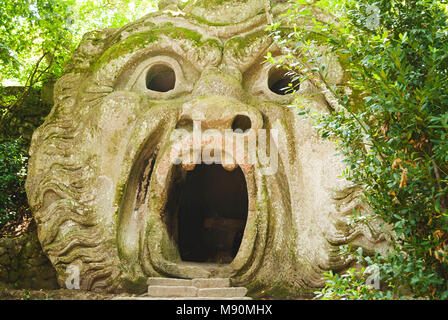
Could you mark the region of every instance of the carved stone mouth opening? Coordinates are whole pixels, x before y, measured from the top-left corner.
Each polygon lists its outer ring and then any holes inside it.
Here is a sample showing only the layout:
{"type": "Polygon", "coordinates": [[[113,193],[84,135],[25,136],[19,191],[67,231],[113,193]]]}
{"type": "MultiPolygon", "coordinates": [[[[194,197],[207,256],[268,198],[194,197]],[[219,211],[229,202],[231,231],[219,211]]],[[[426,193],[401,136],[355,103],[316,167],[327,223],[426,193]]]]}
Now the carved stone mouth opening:
{"type": "MultiPolygon", "coordinates": [[[[152,139],[142,149],[134,163],[129,176],[120,206],[118,237],[120,258],[129,269],[129,278],[140,272],[138,268],[147,276],[163,276],[185,278],[230,277],[236,276],[249,270],[250,274],[256,271],[260,261],[257,257],[263,254],[265,244],[263,237],[266,233],[266,224],[260,223],[266,220],[267,211],[262,207],[256,211],[258,183],[254,166],[241,164],[221,164],[218,158],[212,164],[204,162],[195,164],[188,161],[177,164],[171,160],[171,146],[163,146],[157,151],[152,139]]],[[[213,152],[225,152],[220,149],[213,152]]]]}
{"type": "Polygon", "coordinates": [[[179,166],[174,168],[173,176],[163,219],[170,237],[177,246],[182,261],[189,262],[228,264],[232,262],[239,250],[243,236],[248,214],[248,192],[245,177],[239,165],[232,171],[225,170],[220,164],[199,164],[193,170],[187,171],[179,166]]]}

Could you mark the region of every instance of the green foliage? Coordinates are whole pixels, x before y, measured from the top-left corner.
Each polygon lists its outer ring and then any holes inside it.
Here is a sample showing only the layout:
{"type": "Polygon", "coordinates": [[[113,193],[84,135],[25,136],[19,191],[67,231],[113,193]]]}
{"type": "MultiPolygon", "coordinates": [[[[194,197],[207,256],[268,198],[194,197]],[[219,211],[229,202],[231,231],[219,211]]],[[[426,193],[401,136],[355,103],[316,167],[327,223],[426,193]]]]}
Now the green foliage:
{"type": "Polygon", "coordinates": [[[334,273],[331,270],[324,274],[325,286],[320,290],[315,292],[315,299],[330,300],[385,300],[411,298],[409,290],[405,282],[395,282],[396,278],[385,277],[384,274],[396,272],[394,264],[391,264],[389,260],[391,256],[381,256],[377,251],[373,256],[364,255],[361,246],[354,251],[351,245],[344,245],[340,247],[340,254],[349,259],[356,258],[358,266],[367,265],[368,267],[363,267],[359,270],[352,267],[340,274],[334,273]]]}
{"type": "Polygon", "coordinates": [[[134,0],[85,0],[81,1],[69,0],[56,1],[40,0],[0,0],[0,84],[7,85],[19,85],[24,87],[20,95],[11,101],[0,96],[0,136],[15,136],[7,130],[18,109],[26,107],[26,100],[32,90],[40,88],[44,83],[53,82],[62,74],[64,66],[73,53],[84,33],[105,27],[117,28],[155,9],[157,1],[153,0],[140,1],[134,0]]]}
{"type": "MultiPolygon", "coordinates": [[[[448,19],[445,7],[435,0],[404,0],[356,1],[350,0],[318,2],[317,6],[329,8],[336,16],[331,16],[333,23],[323,23],[313,18],[313,8],[299,0],[284,18],[294,22],[305,15],[311,22],[311,28],[296,27],[294,31],[287,33],[271,28],[279,44],[291,50],[291,55],[281,60],[303,80],[310,80],[327,96],[334,98],[337,103],[332,103],[333,113],[326,115],[312,114],[316,127],[322,136],[336,142],[347,163],[345,177],[356,183],[361,183],[365,185],[364,199],[382,220],[392,226],[395,233],[394,250],[388,256],[378,258],[377,264],[380,268],[382,280],[390,284],[399,283],[408,285],[415,296],[427,296],[444,299],[448,298],[448,147],[447,141],[448,127],[448,19]],[[326,47],[339,57],[349,75],[349,81],[341,86],[329,84],[321,51],[317,49],[323,41],[310,40],[310,34],[326,35],[326,47]],[[299,53],[303,61],[299,61],[295,58],[299,53]]],[[[346,287],[349,293],[357,282],[350,276],[336,282],[346,287]]],[[[387,296],[399,294],[398,287],[388,286],[385,290],[387,296]]]]}
{"type": "Polygon", "coordinates": [[[8,221],[16,217],[18,211],[23,204],[26,203],[26,196],[24,186],[26,175],[27,155],[22,142],[20,139],[9,139],[7,140],[0,141],[0,226],[4,225],[8,221]]]}
{"type": "Polygon", "coordinates": [[[36,0],[0,0],[0,79],[11,79],[20,84],[25,84],[40,58],[44,57],[39,66],[41,71],[46,70],[42,81],[51,80],[59,76],[65,63],[81,39],[83,34],[89,31],[106,27],[117,28],[156,8],[156,1],[137,1],[133,0],[111,1],[104,0],[100,1],[88,0],[80,1],[70,0],[58,1],[36,0]]]}
{"type": "Polygon", "coordinates": [[[36,0],[17,0],[15,1],[0,1],[0,26],[0,58],[1,74],[0,78],[14,78],[24,82],[35,64],[45,51],[47,52],[46,61],[42,62],[41,68],[50,67],[47,74],[58,73],[60,68],[61,51],[65,53],[73,49],[72,35],[66,23],[69,17],[68,12],[68,2],[59,2],[36,0]]]}
{"type": "Polygon", "coordinates": [[[325,287],[319,291],[315,291],[316,295],[315,299],[328,300],[362,300],[366,299],[379,300],[384,300],[389,299],[392,297],[390,292],[388,292],[389,296],[382,296],[380,292],[376,290],[371,286],[366,284],[368,279],[365,267],[358,271],[354,268],[349,268],[347,272],[341,275],[333,273],[332,271],[325,273],[323,277],[326,281],[325,287]]]}
{"type": "Polygon", "coordinates": [[[157,0],[138,1],[134,0],[84,0],[80,1],[70,0],[55,1],[41,0],[0,0],[0,226],[15,218],[20,210],[25,208],[27,204],[24,186],[27,159],[26,154],[27,145],[23,140],[15,138],[21,130],[17,130],[18,110],[22,114],[30,113],[35,116],[35,112],[29,112],[33,108],[40,107],[35,97],[44,83],[54,81],[61,75],[65,64],[71,56],[85,32],[108,27],[117,28],[148,13],[156,8],[157,0]],[[2,85],[8,86],[12,84],[20,86],[18,91],[11,95],[2,85]]]}

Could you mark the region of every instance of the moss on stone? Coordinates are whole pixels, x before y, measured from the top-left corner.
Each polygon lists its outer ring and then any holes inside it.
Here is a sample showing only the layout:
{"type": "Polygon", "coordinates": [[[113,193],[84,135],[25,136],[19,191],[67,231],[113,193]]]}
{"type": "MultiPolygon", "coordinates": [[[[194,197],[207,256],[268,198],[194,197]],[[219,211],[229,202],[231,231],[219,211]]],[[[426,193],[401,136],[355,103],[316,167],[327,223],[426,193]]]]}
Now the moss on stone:
{"type": "Polygon", "coordinates": [[[223,23],[219,23],[211,22],[207,20],[204,18],[197,16],[190,16],[197,22],[201,24],[204,24],[210,26],[226,26],[229,24],[223,23]]]}
{"type": "Polygon", "coordinates": [[[200,45],[201,43],[202,35],[199,33],[195,31],[186,28],[170,27],[171,28],[166,28],[165,34],[174,39],[180,39],[178,40],[186,39],[194,41],[196,45],[200,45]]]}
{"type": "Polygon", "coordinates": [[[194,47],[198,47],[202,45],[207,45],[213,47],[220,47],[218,40],[214,39],[208,39],[203,41],[202,36],[199,32],[185,28],[180,27],[176,27],[171,23],[167,23],[159,27],[139,33],[130,35],[129,37],[115,44],[106,51],[92,67],[93,70],[97,70],[101,66],[111,61],[144,48],[158,41],[162,36],[166,36],[172,39],[190,41],[194,47]]]}
{"type": "Polygon", "coordinates": [[[57,287],[55,272],[49,260],[43,253],[36,233],[29,233],[16,238],[10,238],[0,239],[0,247],[5,251],[1,258],[6,257],[5,261],[0,261],[0,280],[18,287],[34,288],[36,289],[45,288],[53,289],[57,287]]]}
{"type": "Polygon", "coordinates": [[[5,255],[0,256],[0,265],[8,265],[10,263],[10,259],[8,255],[7,254],[3,254],[5,255]]]}
{"type": "MultiPolygon", "coordinates": [[[[245,0],[195,0],[195,7],[207,9],[213,9],[217,7],[218,6],[222,6],[222,5],[227,3],[232,4],[242,3],[245,4],[249,1],[245,0]]],[[[189,3],[191,2],[193,1],[189,1],[189,3]]]]}
{"type": "Polygon", "coordinates": [[[126,278],[122,280],[121,285],[125,291],[132,293],[139,294],[140,294],[144,293],[147,289],[147,277],[139,277],[135,279],[126,279],[126,278]]]}
{"type": "Polygon", "coordinates": [[[253,44],[262,39],[267,37],[267,33],[263,30],[259,30],[259,31],[243,36],[239,37],[235,37],[226,42],[226,47],[229,48],[233,49],[233,52],[238,55],[246,50],[253,44]]]}
{"type": "Polygon", "coordinates": [[[145,47],[145,46],[158,40],[159,36],[155,30],[150,30],[142,33],[134,34],[130,36],[124,40],[119,42],[108,49],[94,65],[93,67],[94,71],[98,67],[108,62],[118,58],[126,54],[145,47]]]}
{"type": "Polygon", "coordinates": [[[224,4],[226,2],[232,2],[235,0],[190,0],[192,1],[188,1],[187,4],[188,6],[191,2],[195,2],[195,6],[198,7],[207,9],[210,8],[224,4]]]}
{"type": "Polygon", "coordinates": [[[123,197],[124,192],[126,184],[124,183],[119,185],[118,185],[116,190],[116,194],[114,202],[114,205],[117,206],[120,204],[123,197]]]}

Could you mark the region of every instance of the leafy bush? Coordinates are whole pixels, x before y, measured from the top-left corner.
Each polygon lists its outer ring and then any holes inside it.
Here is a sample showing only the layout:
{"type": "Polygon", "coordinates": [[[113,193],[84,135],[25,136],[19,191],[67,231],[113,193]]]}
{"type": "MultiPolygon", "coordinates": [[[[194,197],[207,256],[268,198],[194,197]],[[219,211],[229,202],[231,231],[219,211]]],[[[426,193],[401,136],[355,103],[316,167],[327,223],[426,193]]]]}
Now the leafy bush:
{"type": "Polygon", "coordinates": [[[361,300],[365,299],[382,300],[391,298],[391,292],[389,292],[385,295],[383,295],[372,286],[367,284],[368,280],[368,276],[365,267],[358,271],[354,268],[350,268],[343,275],[334,274],[331,270],[323,275],[326,282],[325,286],[321,291],[316,291],[316,295],[315,299],[328,300],[361,300]]]}
{"type": "MultiPolygon", "coordinates": [[[[380,268],[382,280],[389,284],[384,293],[390,297],[399,294],[398,287],[391,284],[407,284],[415,296],[427,296],[444,299],[448,298],[448,66],[448,19],[446,6],[435,0],[363,0],[317,1],[316,5],[336,13],[331,24],[320,22],[306,1],[296,0],[294,9],[289,11],[284,18],[294,22],[305,17],[312,21],[314,28],[302,28],[299,24],[293,31],[274,27],[273,31],[280,46],[289,47],[291,55],[283,60],[298,77],[311,80],[325,95],[333,98],[334,111],[328,115],[311,115],[321,135],[338,142],[338,147],[346,159],[348,167],[344,175],[352,182],[365,184],[364,199],[378,216],[393,227],[396,235],[393,252],[374,261],[380,268]],[[349,91],[327,84],[325,65],[320,57],[321,51],[314,49],[323,44],[330,48],[340,59],[350,76],[347,84],[349,91]],[[300,53],[301,60],[294,59],[300,53]]],[[[353,276],[337,282],[351,291],[353,276]]],[[[336,276],[327,279],[334,281],[336,276]]]]}
{"type": "Polygon", "coordinates": [[[10,137],[15,137],[16,131],[11,129],[18,111],[27,110],[30,105],[27,99],[34,91],[39,90],[46,83],[53,83],[63,72],[63,68],[67,63],[86,32],[107,27],[118,28],[154,9],[157,4],[157,0],[119,0],[115,1],[103,0],[90,0],[82,1],[70,0],[58,1],[36,0],[0,0],[0,91],[2,86],[12,82],[24,87],[14,99],[6,98],[0,93],[0,131],[10,137]]]}
{"type": "Polygon", "coordinates": [[[27,153],[24,147],[21,139],[9,139],[0,141],[0,227],[12,219],[16,217],[18,211],[26,202],[26,196],[24,188],[24,184],[26,177],[27,153]]]}

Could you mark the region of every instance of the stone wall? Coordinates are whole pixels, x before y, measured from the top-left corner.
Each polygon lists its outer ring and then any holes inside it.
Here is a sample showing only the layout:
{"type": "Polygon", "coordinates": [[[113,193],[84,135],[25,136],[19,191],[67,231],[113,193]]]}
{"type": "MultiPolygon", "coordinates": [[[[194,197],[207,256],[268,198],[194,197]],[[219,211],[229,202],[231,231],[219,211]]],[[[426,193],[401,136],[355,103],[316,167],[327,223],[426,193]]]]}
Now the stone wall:
{"type": "MultiPolygon", "coordinates": [[[[20,106],[15,111],[8,125],[8,135],[17,137],[22,136],[25,140],[30,141],[32,134],[36,128],[40,126],[50,111],[53,103],[53,83],[45,83],[42,88],[32,88],[29,94],[20,106]]],[[[15,86],[9,87],[0,87],[0,94],[2,98],[0,101],[0,110],[3,107],[2,102],[7,104],[21,96],[25,89],[25,87],[15,86]]],[[[0,136],[5,133],[0,127],[0,136]]]]}
{"type": "MultiPolygon", "coordinates": [[[[38,240],[36,230],[15,238],[0,238],[0,284],[7,284],[16,288],[37,289],[56,289],[59,287],[57,283],[55,271],[50,262],[43,252],[40,244],[38,240]]],[[[31,139],[31,136],[36,127],[42,124],[44,119],[51,109],[53,102],[53,83],[47,83],[42,88],[36,89],[33,88],[21,106],[17,109],[9,123],[8,128],[8,135],[17,136],[22,136],[28,143],[31,139]]],[[[24,87],[0,87],[0,93],[3,97],[0,101],[7,102],[13,101],[22,94],[25,89],[24,87]]],[[[0,137],[5,133],[0,128],[0,137]]]]}
{"type": "Polygon", "coordinates": [[[16,238],[0,238],[0,283],[10,284],[17,288],[38,289],[54,289],[58,288],[55,270],[48,259],[43,252],[35,231],[16,238]]]}

